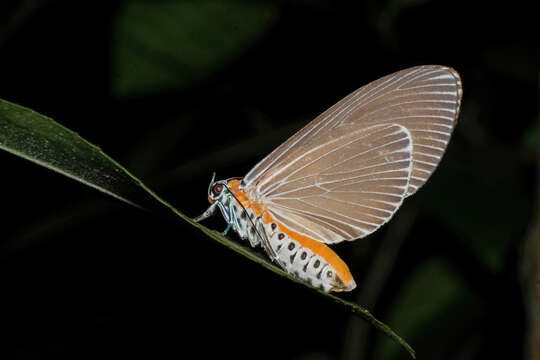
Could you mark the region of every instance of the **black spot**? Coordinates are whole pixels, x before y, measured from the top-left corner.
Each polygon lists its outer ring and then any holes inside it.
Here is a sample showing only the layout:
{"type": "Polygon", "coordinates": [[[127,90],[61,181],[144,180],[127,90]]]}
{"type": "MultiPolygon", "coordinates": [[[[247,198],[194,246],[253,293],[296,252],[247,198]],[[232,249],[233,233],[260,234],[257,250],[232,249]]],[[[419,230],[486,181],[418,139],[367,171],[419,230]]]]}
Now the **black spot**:
{"type": "Polygon", "coordinates": [[[312,285],[312,281],[311,278],[307,278],[306,281],[309,285],[312,285]]]}
{"type": "Polygon", "coordinates": [[[277,225],[274,223],[271,224],[271,229],[274,231],[276,229],[277,225]]]}
{"type": "Polygon", "coordinates": [[[289,250],[293,250],[295,248],[295,244],[291,242],[290,244],[289,242],[288,248],[289,250]]]}
{"type": "Polygon", "coordinates": [[[276,250],[277,251],[279,252],[280,248],[281,250],[282,244],[278,245],[278,246],[276,250]]]}
{"type": "Polygon", "coordinates": [[[302,252],[301,256],[301,260],[305,260],[307,256],[307,254],[304,250],[304,252],[302,252]]]}
{"type": "Polygon", "coordinates": [[[314,263],[314,265],[313,263],[314,268],[318,268],[320,265],[320,261],[317,259],[314,263]]]}
{"type": "Polygon", "coordinates": [[[332,277],[332,271],[328,271],[327,273],[327,277],[330,278],[332,277]]]}
{"type": "Polygon", "coordinates": [[[303,268],[303,271],[306,272],[307,270],[307,265],[309,264],[306,263],[303,268]]]}
{"type": "Polygon", "coordinates": [[[245,220],[247,219],[247,215],[246,211],[243,211],[241,215],[241,219],[245,220]]]}
{"type": "Polygon", "coordinates": [[[324,288],[322,282],[319,286],[319,289],[324,291],[324,288]]]}
{"type": "MultiPolygon", "coordinates": [[[[290,263],[292,264],[296,255],[296,253],[294,253],[294,254],[290,256],[290,263]]],[[[290,249],[290,246],[289,247],[290,249]]]]}
{"type": "Polygon", "coordinates": [[[278,235],[278,239],[280,240],[284,239],[285,235],[283,233],[279,233],[278,235]]]}
{"type": "Polygon", "coordinates": [[[317,275],[316,274],[317,279],[321,279],[321,276],[322,268],[321,271],[318,272],[317,275]]]}
{"type": "Polygon", "coordinates": [[[254,227],[252,227],[254,226],[250,227],[250,233],[253,235],[255,235],[255,231],[256,232],[254,227]]]}

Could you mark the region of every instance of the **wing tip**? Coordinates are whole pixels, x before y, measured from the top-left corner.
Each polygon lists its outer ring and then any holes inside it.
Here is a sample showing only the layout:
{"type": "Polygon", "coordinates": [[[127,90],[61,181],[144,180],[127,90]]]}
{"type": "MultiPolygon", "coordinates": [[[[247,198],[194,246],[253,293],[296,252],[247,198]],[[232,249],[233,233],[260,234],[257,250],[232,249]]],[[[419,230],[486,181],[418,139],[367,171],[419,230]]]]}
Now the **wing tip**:
{"type": "MultiPolygon", "coordinates": [[[[437,70],[446,71],[449,75],[453,77],[456,85],[456,106],[454,119],[451,130],[450,135],[455,128],[457,124],[461,108],[463,92],[462,82],[460,74],[453,67],[442,65],[434,65],[422,65],[417,67],[427,70],[437,70]]],[[[414,194],[422,187],[424,183],[416,185],[410,184],[406,192],[405,197],[408,197],[414,194]]],[[[428,177],[431,176],[431,172],[428,177]]]]}
{"type": "Polygon", "coordinates": [[[456,84],[457,98],[457,105],[455,119],[456,123],[458,118],[460,110],[463,93],[463,89],[461,77],[457,70],[452,67],[443,65],[424,65],[423,67],[431,69],[438,69],[442,71],[446,71],[453,77],[456,84]]]}
{"type": "Polygon", "coordinates": [[[459,111],[461,106],[461,102],[463,94],[463,90],[461,77],[460,75],[454,68],[446,66],[441,66],[442,68],[443,69],[447,71],[453,76],[456,83],[457,91],[458,92],[457,99],[458,105],[457,103],[456,117],[456,121],[459,114],[459,111]]]}

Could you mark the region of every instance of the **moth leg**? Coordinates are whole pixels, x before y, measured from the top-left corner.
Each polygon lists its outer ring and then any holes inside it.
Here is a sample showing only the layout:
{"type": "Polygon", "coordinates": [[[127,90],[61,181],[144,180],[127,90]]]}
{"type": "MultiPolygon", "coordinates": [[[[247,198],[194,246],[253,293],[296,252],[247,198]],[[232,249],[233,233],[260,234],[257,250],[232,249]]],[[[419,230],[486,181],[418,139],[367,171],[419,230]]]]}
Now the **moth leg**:
{"type": "Polygon", "coordinates": [[[222,233],[222,235],[225,235],[223,236],[227,235],[228,232],[232,226],[232,223],[228,223],[227,227],[226,228],[222,233]]]}
{"type": "Polygon", "coordinates": [[[214,202],[204,213],[197,217],[193,219],[193,221],[198,222],[199,222],[213,215],[217,207],[218,202],[214,202]]]}

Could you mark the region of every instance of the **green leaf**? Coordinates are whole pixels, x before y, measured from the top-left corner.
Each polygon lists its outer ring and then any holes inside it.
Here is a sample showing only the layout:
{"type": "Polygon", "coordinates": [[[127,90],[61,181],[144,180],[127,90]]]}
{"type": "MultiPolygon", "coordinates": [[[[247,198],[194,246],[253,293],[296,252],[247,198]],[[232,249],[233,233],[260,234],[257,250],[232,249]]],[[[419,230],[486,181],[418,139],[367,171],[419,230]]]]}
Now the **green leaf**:
{"type": "Polygon", "coordinates": [[[174,88],[181,88],[214,72],[240,55],[263,35],[276,18],[276,7],[270,3],[247,1],[231,1],[199,0],[197,1],[157,1],[151,2],[129,1],[123,2],[115,19],[114,30],[115,34],[112,51],[113,75],[113,90],[116,95],[122,97],[174,88]]]}
{"type": "Polygon", "coordinates": [[[50,118],[18,105],[0,99],[0,148],[88,185],[132,205],[148,209],[172,212],[221,244],[274,272],[290,280],[303,285],[324,296],[344,306],[353,313],[361,316],[386,335],[406,349],[414,359],[415,354],[413,349],[401,338],[386,325],[375,318],[370,312],[356,304],[345,300],[335,295],[326,293],[294,278],[247,247],[231,240],[219,233],[195,222],[161,198],[138,179],[96,146],[87,141],[74,132],[57,123],[50,118]]]}
{"type": "Polygon", "coordinates": [[[137,205],[132,201],[127,199],[128,195],[134,196],[138,191],[139,182],[105,154],[96,146],[88,142],[74,132],[55,122],[51,119],[26,108],[4,101],[0,99],[0,148],[21,157],[74,179],[130,204],[137,205]]]}

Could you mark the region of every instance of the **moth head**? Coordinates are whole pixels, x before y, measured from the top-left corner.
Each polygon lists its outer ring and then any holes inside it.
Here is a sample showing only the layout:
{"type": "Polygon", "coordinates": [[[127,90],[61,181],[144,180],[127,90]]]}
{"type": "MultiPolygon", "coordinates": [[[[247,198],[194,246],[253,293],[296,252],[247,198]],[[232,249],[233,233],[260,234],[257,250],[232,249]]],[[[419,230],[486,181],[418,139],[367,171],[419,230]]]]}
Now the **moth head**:
{"type": "Polygon", "coordinates": [[[219,201],[227,191],[227,181],[223,180],[215,181],[215,173],[214,173],[208,189],[208,199],[211,204],[215,202],[215,201],[219,201]]]}

